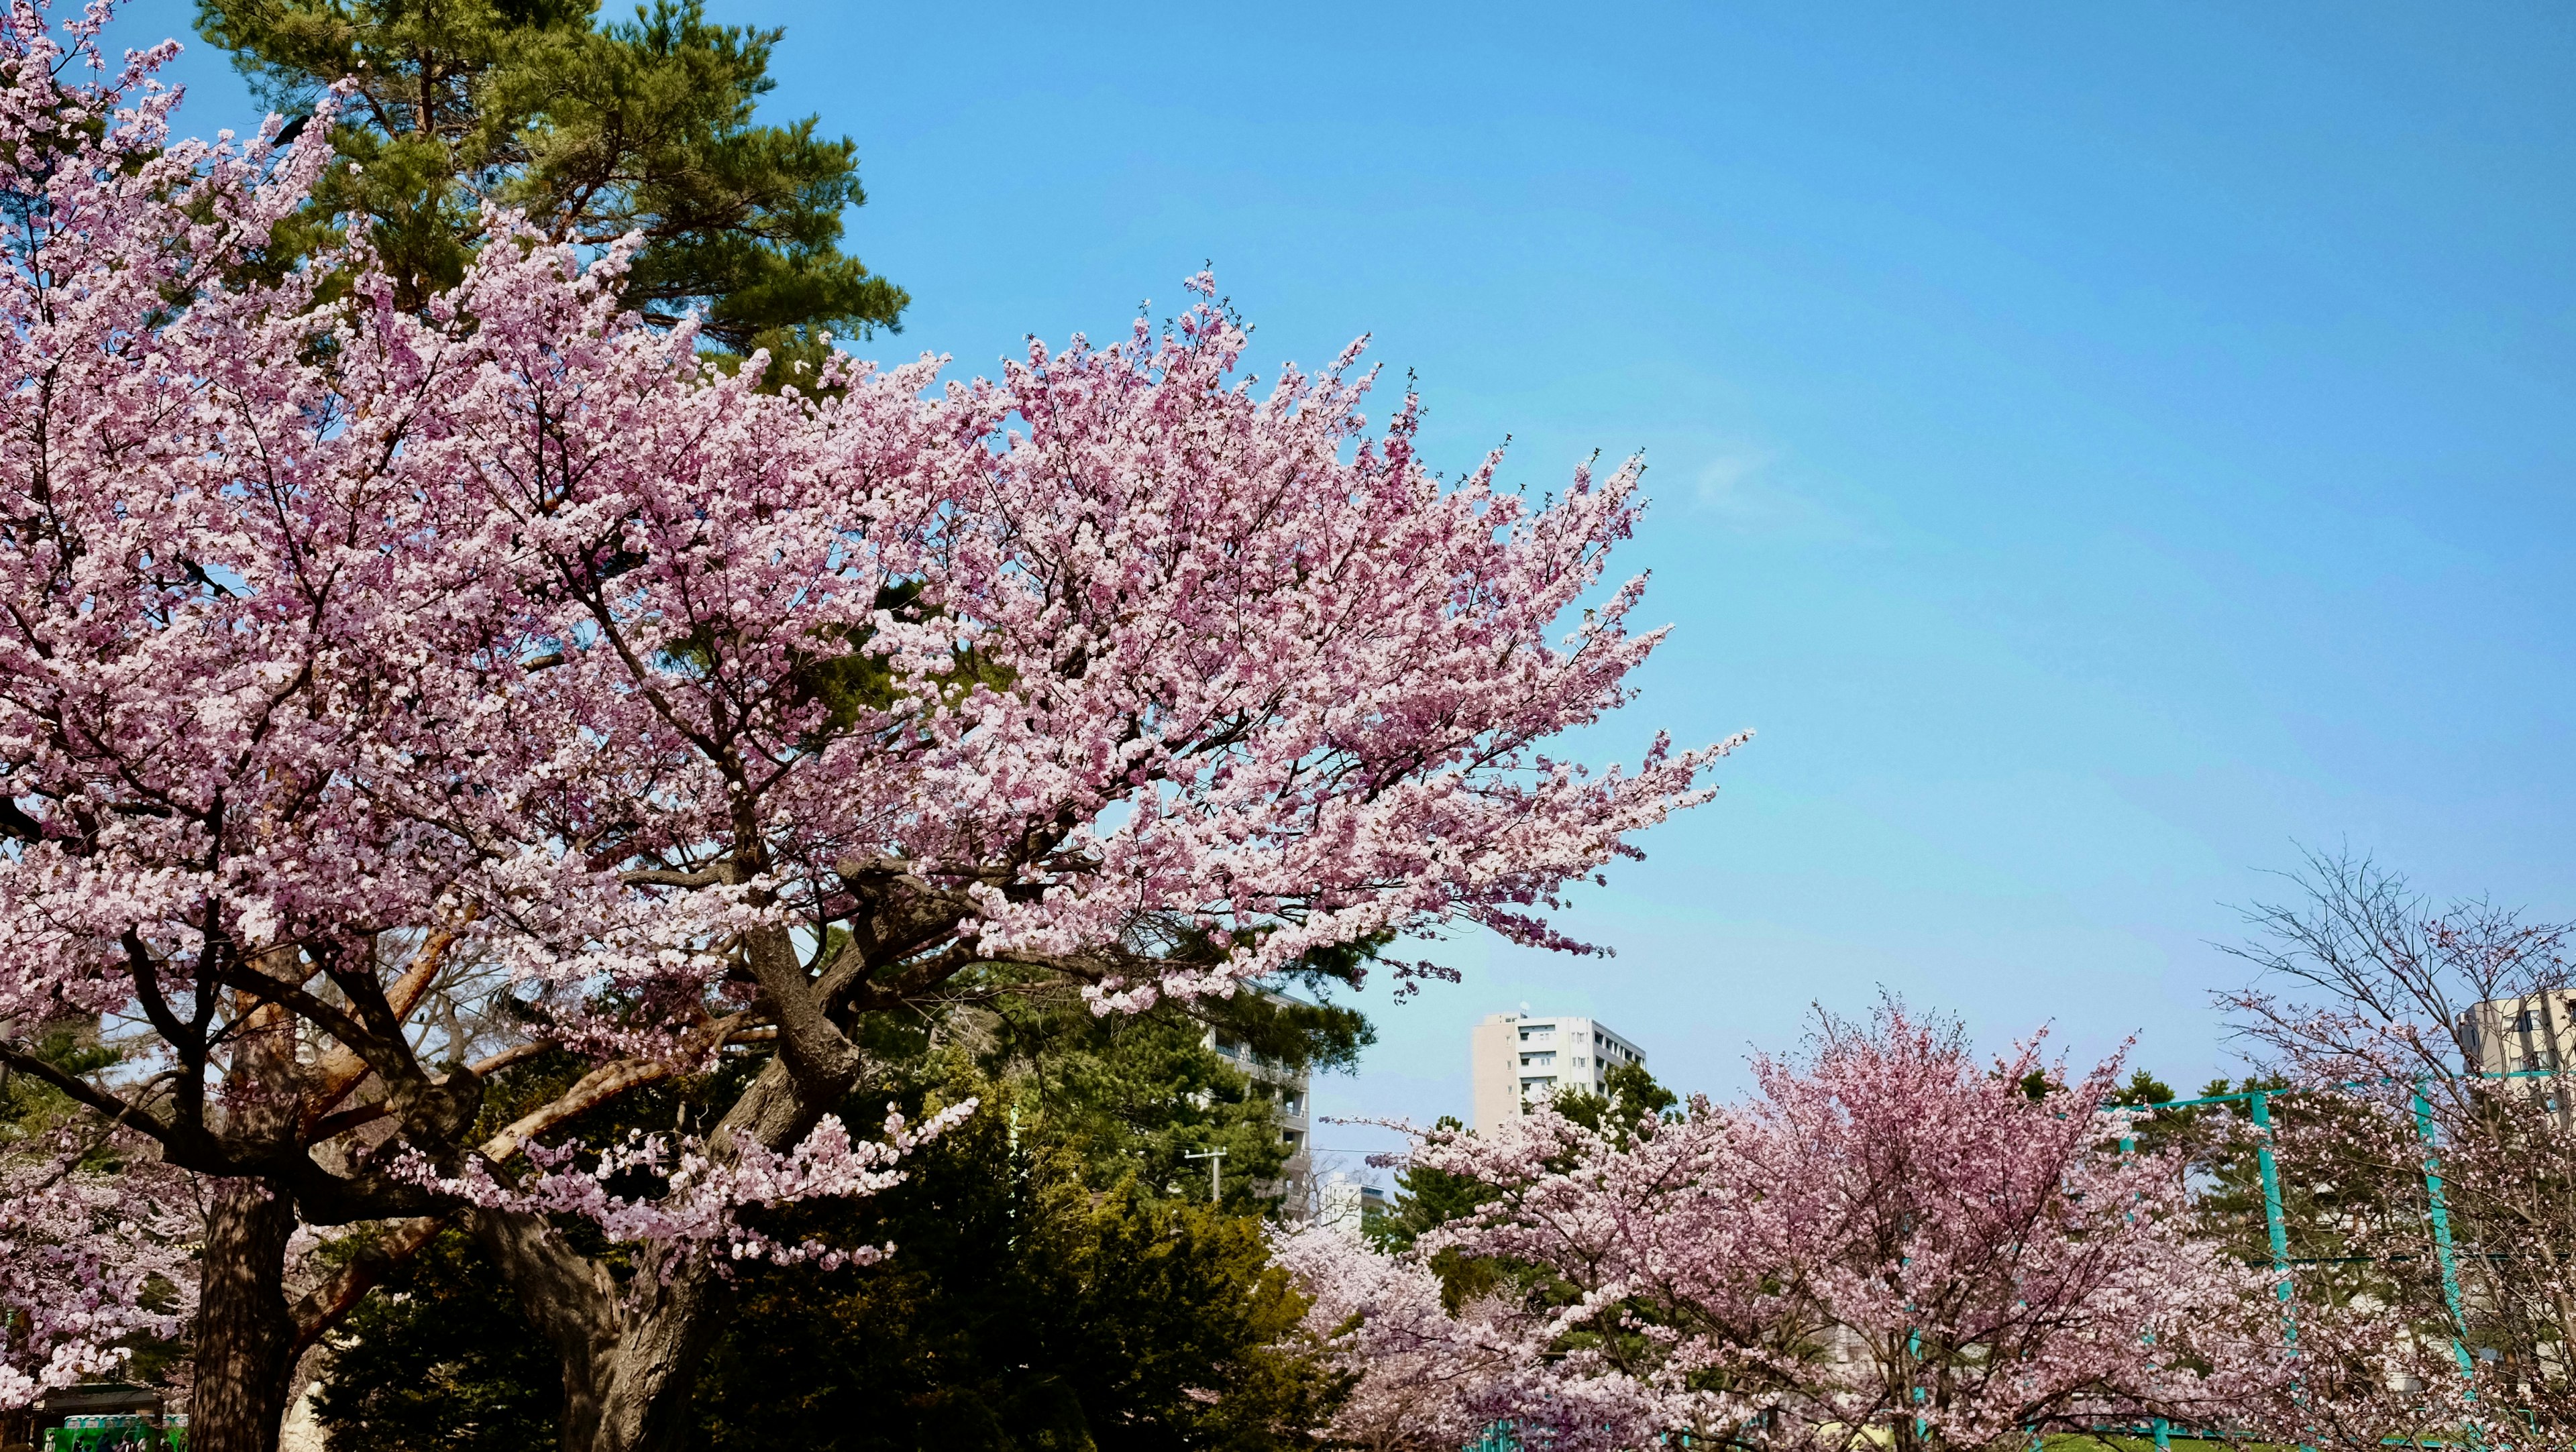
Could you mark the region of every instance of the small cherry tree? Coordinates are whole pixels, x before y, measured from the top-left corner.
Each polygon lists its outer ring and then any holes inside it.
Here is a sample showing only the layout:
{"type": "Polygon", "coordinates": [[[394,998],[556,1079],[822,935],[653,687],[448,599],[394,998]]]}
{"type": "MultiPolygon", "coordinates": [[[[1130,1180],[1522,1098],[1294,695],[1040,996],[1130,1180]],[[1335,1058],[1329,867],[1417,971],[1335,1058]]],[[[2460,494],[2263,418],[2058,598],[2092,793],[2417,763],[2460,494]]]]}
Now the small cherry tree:
{"type": "Polygon", "coordinates": [[[2298,895],[2248,912],[2259,934],[2236,951],[2261,971],[2254,984],[2224,997],[2267,1071],[2292,1088],[2273,1149],[2291,1203],[2314,1208],[2291,1227],[2298,1274],[2297,1317],[2304,1397],[2283,1416],[2284,1433],[2311,1445],[2370,1447],[2390,1438],[2473,1439],[2491,1447],[2563,1444],[2576,1430],[2576,975],[2565,949],[2575,925],[2533,920],[2481,900],[2434,906],[2397,874],[2363,858],[2313,855],[2294,879],[2298,895]]]}
{"type": "Polygon", "coordinates": [[[1417,1242],[1411,1254],[1482,1259],[1516,1285],[1521,1366],[1489,1391],[1483,1409],[1558,1447],[1634,1448],[1677,1434],[1720,1445],[1793,1447],[1865,1435],[1902,1448],[1986,1447],[2037,1434],[2163,1417],[2192,1426],[2243,1426],[2282,1385],[2288,1360],[2264,1278],[2195,1236],[2179,1163],[2106,1145],[2120,1125],[2096,1112],[2115,1086],[2118,1058],[2071,1083],[2033,1040],[1998,1062],[1979,1063],[1953,1027],[1924,1023],[1891,1005],[1864,1027],[1827,1020],[1806,1058],[1756,1061],[1759,1096],[1737,1109],[1694,1100],[1676,1116],[1588,1127],[1546,1110],[1489,1139],[1447,1131],[1423,1136],[1413,1160],[1493,1186],[1494,1201],[1417,1242]]]}
{"type": "Polygon", "coordinates": [[[1316,1430],[1332,1444],[1380,1452],[1450,1452],[1478,1441],[1531,1353],[1525,1330],[1502,1302],[1481,1298],[1453,1313],[1445,1304],[1441,1279],[1418,1259],[1383,1254],[1347,1228],[1302,1225],[1276,1235],[1274,1255],[1311,1303],[1300,1329],[1316,1352],[1344,1381],[1346,1392],[1327,1425],[1316,1430]]]}
{"type": "Polygon", "coordinates": [[[177,1336],[194,1308],[197,1279],[191,1251],[202,1227],[198,1204],[188,1177],[148,1158],[152,1146],[113,1130],[101,1136],[42,1132],[25,1143],[0,1147],[0,1412],[27,1407],[46,1392],[123,1369],[139,1342],[177,1336]]]}
{"type": "Polygon", "coordinates": [[[317,124],[295,145],[174,142],[151,51],[112,73],[94,44],[103,4],[56,35],[42,9],[19,3],[0,32],[0,190],[13,211],[0,292],[15,387],[0,396],[0,965],[0,1024],[106,1014],[132,1039],[127,1072],[72,1076],[1,1034],[0,1055],[214,1183],[204,1229],[194,1437],[209,1452],[273,1442],[289,1365],[394,1255],[450,1222],[482,1237],[565,1362],[568,1448],[666,1445],[740,1252],[797,1257],[742,1217],[778,1200],[879,1186],[911,1127],[862,1145],[835,1118],[863,1077],[862,1019],[1033,982],[1080,988],[1104,1012],[1216,993],[1354,943],[1466,924],[1569,951],[1548,910],[1669,811],[1698,801],[1715,755],[1653,743],[1635,771],[1587,772],[1544,746],[1620,706],[1657,635],[1627,629],[1642,583],[1603,584],[1642,507],[1632,467],[1533,502],[1499,485],[1496,460],[1444,484],[1420,460],[1410,399],[1372,435],[1356,353],[1257,391],[1236,372],[1246,334],[1206,293],[1166,331],[1027,354],[993,383],[938,385],[936,360],[884,372],[845,361],[779,381],[704,366],[690,328],[655,329],[617,310],[620,253],[592,259],[487,218],[493,240],[455,290],[406,312],[356,236],[345,251],[280,270],[263,250],[324,162],[317,124]],[[588,1144],[584,1114],[733,1057],[746,1086],[692,1139],[588,1144]],[[491,1077],[547,1049],[583,1057],[579,1080],[505,1124],[489,1122],[491,1077]],[[284,1266],[297,1225],[372,1227],[346,1268],[291,1300],[284,1266]],[[511,1004],[492,1039],[428,1031],[432,1008],[467,975],[498,975],[511,1004]],[[630,1243],[594,1258],[568,1216],[630,1243]]]}

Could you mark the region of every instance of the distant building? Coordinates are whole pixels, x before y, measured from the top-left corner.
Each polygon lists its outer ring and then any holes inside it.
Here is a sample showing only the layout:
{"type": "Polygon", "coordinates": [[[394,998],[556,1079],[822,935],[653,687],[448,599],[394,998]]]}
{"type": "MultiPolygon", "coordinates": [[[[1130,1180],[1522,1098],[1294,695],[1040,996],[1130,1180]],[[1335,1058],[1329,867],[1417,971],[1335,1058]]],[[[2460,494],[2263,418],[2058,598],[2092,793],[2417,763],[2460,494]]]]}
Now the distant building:
{"type": "Polygon", "coordinates": [[[2527,1076],[2530,1093],[2536,1098],[2548,1098],[2562,1128],[2576,1128],[2576,1105],[2558,1099],[2560,1076],[2576,1064],[2576,994],[2564,990],[2478,1003],[2462,1014],[2456,1028],[2466,1070],[2472,1073],[2495,1076],[2527,1076]]]}
{"type": "Polygon", "coordinates": [[[1601,1093],[1609,1070],[1622,1063],[1645,1064],[1644,1051],[1597,1021],[1585,1017],[1533,1015],[1525,1012],[1491,1015],[1473,1028],[1471,1036],[1471,1076],[1475,1130],[1487,1133],[1526,1114],[1552,1094],[1569,1090],[1601,1093]]]}
{"type": "Polygon", "coordinates": [[[2554,1071],[2576,1056],[2576,993],[2540,994],[2481,1002],[2462,1014],[2457,1028],[2468,1071],[2485,1074],[2514,1074],[2537,1070],[2554,1071]]]}
{"type": "Polygon", "coordinates": [[[1355,1181],[1344,1175],[1335,1175],[1320,1186],[1318,1196],[1319,1208],[1316,1218],[1323,1226],[1355,1233],[1364,1227],[1371,1209],[1383,1211],[1388,1204],[1385,1192],[1377,1186],[1355,1181]]]}
{"type": "Polygon", "coordinates": [[[1274,1119],[1289,1154],[1278,1179],[1259,1186],[1260,1192],[1281,1196],[1283,1213],[1290,1219],[1308,1219],[1317,1215],[1310,1126],[1309,1073],[1259,1057],[1246,1046],[1210,1028],[1203,1042],[1252,1080],[1257,1092],[1265,1092],[1273,1099],[1274,1119]]]}

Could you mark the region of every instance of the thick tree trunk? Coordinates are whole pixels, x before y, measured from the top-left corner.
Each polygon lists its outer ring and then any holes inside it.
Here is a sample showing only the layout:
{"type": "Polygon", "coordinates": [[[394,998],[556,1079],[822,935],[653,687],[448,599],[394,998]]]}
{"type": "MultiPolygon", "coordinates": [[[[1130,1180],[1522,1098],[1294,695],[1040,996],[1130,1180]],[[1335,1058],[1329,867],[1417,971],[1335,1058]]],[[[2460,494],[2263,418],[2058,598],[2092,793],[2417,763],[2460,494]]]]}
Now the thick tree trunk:
{"type": "Polygon", "coordinates": [[[689,1400],[696,1374],[717,1333],[730,1287],[703,1261],[684,1265],[665,1281],[619,1286],[598,1264],[579,1254],[543,1218],[512,1211],[476,1211],[469,1218],[478,1237],[495,1256],[530,1318],[555,1348],[563,1368],[565,1399],[560,1444],[564,1452],[673,1452],[687,1441],[689,1400]]]}
{"type": "MultiPolygon", "coordinates": [[[[695,1378],[730,1306],[731,1284],[703,1257],[686,1260],[661,1281],[639,1279],[622,1287],[601,1264],[579,1253],[543,1217],[512,1211],[469,1211],[472,1230],[495,1257],[529,1318],[554,1346],[564,1366],[563,1452],[672,1452],[685,1443],[695,1378]]],[[[804,1135],[857,1078],[854,1058],[831,1077],[800,1082],[781,1060],[772,1060],[745,1090],[717,1130],[718,1147],[751,1140],[779,1150],[804,1135]]]]}
{"type": "MultiPolygon", "coordinates": [[[[200,1295],[189,1441],[194,1452],[276,1452],[297,1353],[296,1323],[284,1289],[286,1249],[298,1221],[293,1202],[254,1179],[219,1180],[208,1212],[200,1269],[200,1295]]],[[[280,1147],[291,1142],[302,1094],[292,1019],[275,1006],[242,1006],[240,1038],[227,1074],[229,1099],[223,1128],[227,1139],[241,1147],[280,1147]]]]}
{"type": "Polygon", "coordinates": [[[295,1324],[284,1291],[284,1262],[296,1219],[291,1204],[250,1180],[219,1181],[206,1221],[200,1300],[196,1329],[195,1389],[190,1409],[191,1452],[275,1452],[294,1363],[295,1324]]]}
{"type": "Polygon", "coordinates": [[[614,1353],[604,1359],[587,1440],[574,1442],[572,1417],[566,1417],[565,1452],[676,1452],[686,1444],[695,1378],[716,1336],[732,1288],[701,1262],[683,1269],[645,1298],[626,1307],[614,1353]]]}

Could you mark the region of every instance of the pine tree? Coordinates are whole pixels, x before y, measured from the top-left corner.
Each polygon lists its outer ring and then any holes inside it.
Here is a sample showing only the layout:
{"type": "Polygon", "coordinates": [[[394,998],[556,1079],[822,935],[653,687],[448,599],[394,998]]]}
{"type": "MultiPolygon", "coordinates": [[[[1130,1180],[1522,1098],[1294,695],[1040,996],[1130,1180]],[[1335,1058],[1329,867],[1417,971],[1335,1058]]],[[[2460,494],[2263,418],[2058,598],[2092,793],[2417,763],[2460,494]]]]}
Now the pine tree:
{"type": "MultiPolygon", "coordinates": [[[[1230,1211],[1155,1191],[1151,1150],[1125,1161],[1102,1150],[1102,1123],[1141,1101],[1079,1102],[1060,1083],[1042,1103],[1034,1079],[989,1080],[957,1053],[930,1052],[852,1099],[851,1114],[877,1110],[891,1094],[916,1115],[972,1094],[985,1109],[907,1161],[905,1182],[866,1201],[821,1200],[773,1212],[777,1233],[845,1245],[893,1243],[898,1254],[872,1267],[740,1267],[723,1327],[694,1388],[690,1447],[893,1452],[904,1448],[1284,1452],[1326,1416],[1336,1380],[1294,1344],[1305,1303],[1271,1259],[1260,1219],[1230,1190],[1230,1211]]],[[[450,1233],[412,1263],[336,1337],[318,1412],[336,1452],[494,1452],[549,1440],[563,1407],[552,1356],[485,1256],[466,1236],[450,1233]]],[[[615,1118],[670,1122],[689,1095],[675,1092],[617,1106],[615,1118]]],[[[1136,1071],[1205,1049],[1114,1045],[1136,1071]]],[[[1172,1083],[1167,1099],[1225,1072],[1211,1061],[1172,1083]]],[[[1157,1113],[1115,1139],[1143,1144],[1162,1123],[1157,1113]]],[[[567,1066],[549,1061],[513,1078],[542,1078],[567,1066]]]]}
{"type": "Polygon", "coordinates": [[[815,118],[766,125],[753,116],[781,30],[709,24],[698,0],[659,0],[627,22],[598,24],[595,0],[199,0],[198,27],[281,113],[307,118],[325,90],[347,77],[352,86],[333,135],[343,155],[280,252],[291,257],[363,217],[408,306],[455,282],[481,240],[484,203],[523,209],[549,237],[602,247],[633,231],[645,239],[629,273],[627,300],[649,317],[669,322],[698,307],[708,340],[737,355],[763,345],[782,355],[813,351],[818,332],[860,337],[897,328],[908,294],[841,250],[844,209],[864,203],[853,142],[818,136],[815,118]]]}

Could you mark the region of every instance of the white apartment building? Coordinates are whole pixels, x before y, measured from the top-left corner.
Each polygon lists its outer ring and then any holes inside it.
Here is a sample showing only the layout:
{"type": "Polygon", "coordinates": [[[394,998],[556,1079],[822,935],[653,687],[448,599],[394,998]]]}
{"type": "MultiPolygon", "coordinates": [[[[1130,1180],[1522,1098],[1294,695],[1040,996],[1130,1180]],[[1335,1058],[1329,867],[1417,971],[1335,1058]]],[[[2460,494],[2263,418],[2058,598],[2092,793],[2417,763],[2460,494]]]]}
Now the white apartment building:
{"type": "Polygon", "coordinates": [[[1261,1058],[1248,1047],[1210,1028],[1203,1042],[1253,1081],[1257,1091],[1270,1094],[1281,1139],[1290,1152],[1278,1180],[1259,1185],[1261,1192],[1282,1195],[1284,1213],[1291,1219],[1311,1219],[1316,1213],[1310,1119],[1309,1073],[1261,1058]]]}
{"type": "Polygon", "coordinates": [[[2471,1072],[2499,1075],[2555,1070],[2576,1057],[2576,993],[2559,992],[2479,1002],[2461,1015],[2458,1030],[2466,1066],[2471,1072]]]}
{"type": "Polygon", "coordinates": [[[1473,1097],[1473,1128],[1485,1134],[1524,1115],[1550,1095],[1567,1089],[1601,1093],[1608,1071],[1620,1063],[1645,1064],[1644,1050],[1588,1017],[1536,1015],[1525,1012],[1490,1015],[1471,1032],[1471,1078],[1473,1097]]]}
{"type": "Polygon", "coordinates": [[[1364,1228],[1369,1210],[1386,1210],[1389,1202],[1385,1192],[1377,1186],[1355,1180],[1344,1174],[1336,1174],[1321,1184],[1319,1189],[1317,1222],[1327,1227],[1357,1234],[1364,1228]]]}

